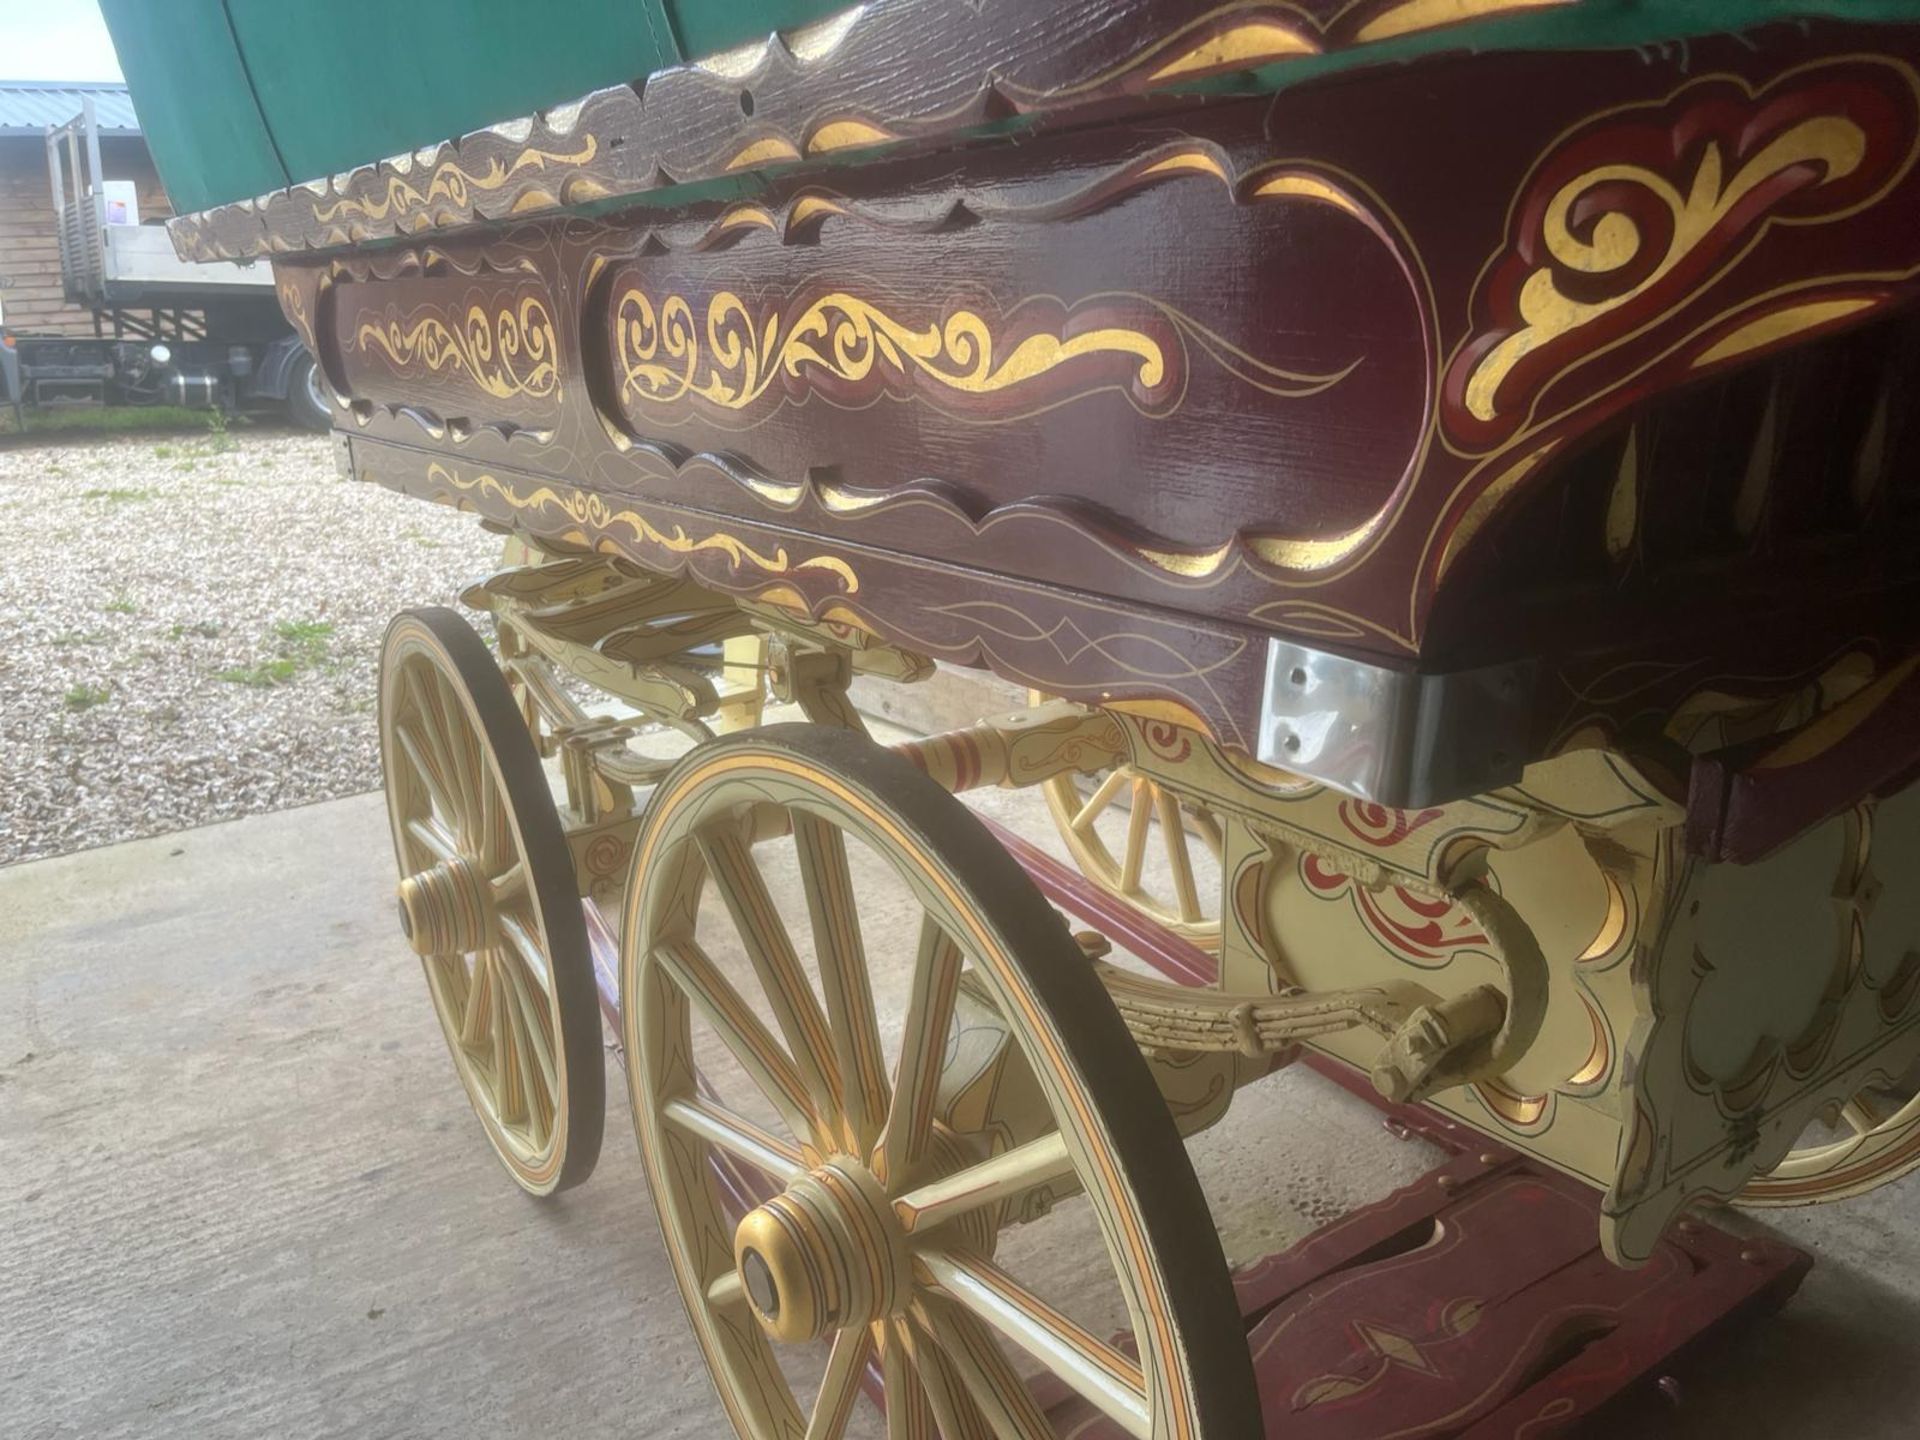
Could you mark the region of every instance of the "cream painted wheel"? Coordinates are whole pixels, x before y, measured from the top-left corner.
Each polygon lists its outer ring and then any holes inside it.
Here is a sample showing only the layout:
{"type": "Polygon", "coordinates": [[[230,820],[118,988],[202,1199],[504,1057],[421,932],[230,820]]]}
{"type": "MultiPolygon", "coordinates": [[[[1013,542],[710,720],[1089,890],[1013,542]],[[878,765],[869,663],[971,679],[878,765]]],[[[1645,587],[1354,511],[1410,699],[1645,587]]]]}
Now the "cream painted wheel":
{"type": "Polygon", "coordinates": [[[1205,806],[1178,798],[1171,790],[1123,764],[1090,777],[1072,771],[1051,777],[1042,787],[1055,826],[1083,874],[1102,889],[1128,903],[1169,930],[1206,949],[1218,950],[1220,939],[1218,868],[1224,845],[1220,823],[1205,806]],[[1146,874],[1150,855],[1165,859],[1165,878],[1155,879],[1146,874]]]}
{"type": "Polygon", "coordinates": [[[1100,1411],[1150,1440],[1237,1440],[1262,1433],[1245,1336],[1207,1204],[1147,1068],[1063,922],[968,809],[908,763],[857,734],[820,726],[780,725],[721,738],[692,753],[657,788],[636,843],[623,932],[621,994],[631,1104],[659,1218],[688,1312],[727,1412],[745,1440],[825,1440],[842,1435],[869,1366],[881,1376],[890,1436],[1043,1438],[1074,1432],[1100,1411]],[[966,1033],[954,1020],[964,997],[984,997],[1035,1084],[1032,1126],[1005,1150],[933,1118],[966,1033]],[[1097,1275],[1119,1295],[1138,1360],[1079,1324],[999,1263],[1010,1245],[1086,1219],[1092,1249],[1073,1270],[1097,1275]],[[727,1163],[768,1176],[761,1204],[735,1223],[712,1176],[727,1163]],[[1041,1191],[1082,1197],[1020,1234],[998,1228],[1041,1191]],[[902,897],[887,925],[863,924],[861,906],[883,879],[902,897]],[[794,1381],[792,1355],[827,1350],[816,1386],[794,1381]],[[804,901],[775,899],[775,862],[794,864],[804,901]],[[759,1113],[734,1106],[708,1083],[724,1069],[759,1113]],[[1030,1391],[1021,1366],[1052,1372],[1030,1391]]]}
{"type": "Polygon", "coordinates": [[[428,608],[401,613],[388,627],[381,656],[379,717],[388,810],[401,878],[398,893],[403,931],[420,957],[458,1075],[499,1158],[519,1185],[537,1195],[549,1195],[586,1179],[597,1159],[604,1118],[604,1068],[601,1027],[584,922],[567,845],[543,770],[502,676],[478,634],[450,609],[428,608]]]}
{"type": "Polygon", "coordinates": [[[1911,1074],[1894,1088],[1874,1087],[1864,1090],[1840,1110],[1834,1130],[1838,1138],[1798,1145],[1776,1169],[1751,1181],[1737,1199],[1741,1206],[1771,1208],[1814,1204],[1857,1196],[1920,1169],[1920,1096],[1914,1083],[1920,1076],[1911,1074]]]}

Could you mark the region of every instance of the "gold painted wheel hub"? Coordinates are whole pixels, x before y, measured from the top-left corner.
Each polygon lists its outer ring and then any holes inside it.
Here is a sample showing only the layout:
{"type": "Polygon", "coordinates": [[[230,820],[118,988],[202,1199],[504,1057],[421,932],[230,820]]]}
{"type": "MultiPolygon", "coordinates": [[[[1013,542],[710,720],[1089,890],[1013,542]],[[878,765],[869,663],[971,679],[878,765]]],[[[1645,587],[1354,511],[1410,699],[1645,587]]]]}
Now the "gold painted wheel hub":
{"type": "Polygon", "coordinates": [[[473,952],[494,943],[494,911],[490,887],[475,865],[466,856],[455,856],[401,879],[397,889],[401,928],[413,949],[423,958],[473,952]]]}
{"type": "Polygon", "coordinates": [[[795,1179],[784,1192],[746,1215],[735,1232],[735,1257],[742,1283],[757,1320],[773,1340],[803,1344],[834,1330],[866,1325],[900,1312],[911,1292],[907,1236],[882,1185],[858,1160],[841,1156],[795,1179]]]}

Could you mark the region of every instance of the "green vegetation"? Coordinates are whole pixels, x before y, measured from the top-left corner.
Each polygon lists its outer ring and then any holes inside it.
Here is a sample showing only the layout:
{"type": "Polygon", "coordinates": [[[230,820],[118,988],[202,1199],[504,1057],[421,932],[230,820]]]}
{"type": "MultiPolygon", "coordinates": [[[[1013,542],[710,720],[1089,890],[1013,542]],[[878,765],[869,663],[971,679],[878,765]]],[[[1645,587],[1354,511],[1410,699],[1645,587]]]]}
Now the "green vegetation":
{"type": "Polygon", "coordinates": [[[285,620],[274,623],[272,630],[279,652],[276,657],[251,666],[227,668],[216,672],[216,679],[253,688],[267,688],[291,682],[301,671],[322,665],[327,660],[328,642],[335,628],[332,622],[313,620],[285,620]]]}
{"type": "Polygon", "coordinates": [[[311,620],[278,621],[273,628],[273,633],[281,643],[282,654],[292,658],[303,665],[317,664],[326,658],[329,640],[335,628],[331,622],[311,620]]]}
{"type": "Polygon", "coordinates": [[[110,503],[135,503],[153,498],[154,491],[137,488],[94,488],[82,492],[81,498],[105,500],[110,503]]]}
{"type": "Polygon", "coordinates": [[[208,435],[207,452],[214,455],[223,454],[235,448],[236,442],[230,431],[227,417],[224,411],[216,408],[206,413],[208,435]]]}
{"type": "Polygon", "coordinates": [[[253,688],[269,688],[290,682],[296,675],[300,667],[292,658],[281,657],[248,667],[235,667],[217,671],[214,677],[220,680],[253,688]]]}
{"type": "Polygon", "coordinates": [[[110,613],[131,615],[138,613],[138,607],[130,598],[123,594],[118,594],[107,602],[103,608],[110,613]]]}
{"type": "Polygon", "coordinates": [[[106,632],[91,632],[67,631],[53,636],[51,642],[55,647],[89,646],[104,643],[110,638],[106,632]]]}
{"type": "Polygon", "coordinates": [[[190,624],[177,623],[169,627],[168,638],[176,641],[187,635],[193,635],[202,638],[216,638],[221,632],[221,628],[217,622],[207,621],[201,621],[190,624]]]}
{"type": "Polygon", "coordinates": [[[110,697],[110,691],[108,687],[87,682],[83,682],[70,687],[63,698],[67,709],[76,712],[84,711],[106,702],[110,697]]]}
{"type": "MultiPolygon", "coordinates": [[[[75,435],[156,432],[206,432],[209,427],[206,411],[170,406],[74,406],[26,411],[24,433],[31,435],[75,435]]],[[[0,405],[0,436],[16,434],[14,417],[10,407],[0,405]]]]}

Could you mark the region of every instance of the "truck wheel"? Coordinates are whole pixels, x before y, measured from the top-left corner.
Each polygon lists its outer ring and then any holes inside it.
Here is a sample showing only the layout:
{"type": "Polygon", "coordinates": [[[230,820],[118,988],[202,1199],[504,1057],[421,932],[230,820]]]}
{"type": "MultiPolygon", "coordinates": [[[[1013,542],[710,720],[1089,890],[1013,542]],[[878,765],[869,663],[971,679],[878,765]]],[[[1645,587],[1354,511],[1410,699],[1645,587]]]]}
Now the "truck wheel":
{"type": "Polygon", "coordinates": [[[303,351],[294,360],[288,374],[288,386],[285,404],[289,420],[297,426],[321,432],[329,430],[332,424],[332,408],[325,390],[325,382],[312,355],[303,351]]]}

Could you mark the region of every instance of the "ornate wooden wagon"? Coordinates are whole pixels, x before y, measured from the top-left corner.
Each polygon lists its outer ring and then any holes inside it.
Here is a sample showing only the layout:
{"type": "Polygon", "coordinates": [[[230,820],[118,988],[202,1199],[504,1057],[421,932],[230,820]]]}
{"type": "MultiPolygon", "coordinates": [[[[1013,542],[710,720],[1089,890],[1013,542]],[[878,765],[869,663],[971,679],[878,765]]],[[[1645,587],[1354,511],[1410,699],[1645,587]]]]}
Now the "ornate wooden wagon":
{"type": "Polygon", "coordinates": [[[883,0],[837,13],[806,5],[521,15],[507,3],[296,30],[275,6],[214,1],[186,41],[130,0],[107,6],[159,160],[182,208],[174,243],[195,259],[263,257],[328,382],[345,473],[478,513],[509,553],[465,598],[493,615],[494,648],[448,609],[408,611],[387,632],[379,707],[403,921],[485,1134],[520,1185],[545,1196],[586,1178],[601,1143],[603,999],[625,1055],[629,1103],[680,1289],[728,1414],[743,1437],[839,1435],[864,1383],[898,1435],[1229,1437],[1262,1433],[1243,1320],[1185,1145],[1280,1064],[1311,1053],[1601,1189],[1600,1244],[1622,1266],[1645,1262],[1690,1203],[1794,1204],[1854,1195],[1920,1165],[1920,791],[1920,171],[1920,37],[1908,4],[1734,0],[883,0]],[[918,682],[939,662],[989,669],[1036,692],[1023,711],[889,748],[872,739],[848,695],[858,677],[918,682]],[[1022,1283],[1010,1253],[1057,1226],[1118,1296],[1116,1339],[1022,1283]],[[1077,874],[954,798],[983,785],[1044,787],[1077,874]]]}

